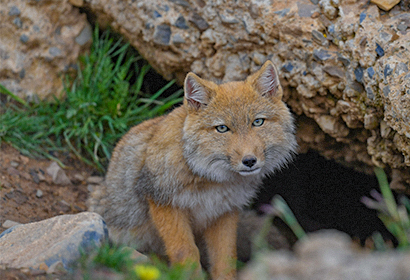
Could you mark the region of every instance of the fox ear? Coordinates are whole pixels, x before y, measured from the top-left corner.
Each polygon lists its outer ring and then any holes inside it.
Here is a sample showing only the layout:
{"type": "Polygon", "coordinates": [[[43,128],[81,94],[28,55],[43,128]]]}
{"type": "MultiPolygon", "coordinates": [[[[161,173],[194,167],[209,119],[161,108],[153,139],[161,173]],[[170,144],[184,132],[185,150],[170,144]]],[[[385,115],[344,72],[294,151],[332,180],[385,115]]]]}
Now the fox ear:
{"type": "Polygon", "coordinates": [[[279,79],[278,72],[274,65],[271,61],[267,61],[261,68],[261,69],[251,76],[254,80],[254,84],[259,93],[263,96],[270,97],[276,99],[281,99],[283,94],[279,79]]]}
{"type": "Polygon", "coordinates": [[[191,72],[186,75],[184,86],[184,93],[186,101],[188,106],[195,109],[199,109],[202,107],[207,105],[209,101],[209,89],[205,85],[203,80],[193,73],[191,72]]]}

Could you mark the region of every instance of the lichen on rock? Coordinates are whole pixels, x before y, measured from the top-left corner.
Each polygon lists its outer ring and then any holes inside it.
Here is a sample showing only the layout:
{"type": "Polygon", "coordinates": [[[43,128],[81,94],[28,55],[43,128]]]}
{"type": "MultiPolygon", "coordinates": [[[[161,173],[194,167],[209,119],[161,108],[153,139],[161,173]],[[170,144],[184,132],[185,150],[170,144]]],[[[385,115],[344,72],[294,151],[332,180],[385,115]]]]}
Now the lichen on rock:
{"type": "Polygon", "coordinates": [[[316,149],[328,157],[370,172],[373,165],[389,167],[402,181],[402,187],[410,186],[410,168],[408,144],[410,138],[409,113],[409,69],[410,25],[409,8],[404,5],[398,5],[387,13],[367,1],[349,1],[327,0],[314,1],[302,0],[292,2],[286,1],[189,1],[159,0],[127,2],[116,0],[86,0],[85,5],[106,23],[108,18],[110,24],[130,41],[158,72],[168,79],[175,78],[181,83],[188,71],[193,71],[205,78],[220,82],[242,79],[255,70],[266,60],[271,59],[280,70],[285,99],[296,115],[308,117],[299,117],[299,134],[301,150],[316,149]],[[382,134],[383,121],[392,131],[386,135],[382,134]],[[301,135],[307,131],[313,132],[313,136],[301,135]]]}
{"type": "Polygon", "coordinates": [[[0,13],[2,17],[0,28],[1,39],[0,44],[0,83],[20,97],[33,99],[36,95],[42,99],[54,95],[59,96],[63,88],[61,75],[66,72],[75,65],[80,54],[88,49],[91,42],[91,27],[88,23],[84,14],[80,14],[79,10],[71,5],[68,0],[58,1],[23,1],[3,0],[0,5],[0,13]]]}

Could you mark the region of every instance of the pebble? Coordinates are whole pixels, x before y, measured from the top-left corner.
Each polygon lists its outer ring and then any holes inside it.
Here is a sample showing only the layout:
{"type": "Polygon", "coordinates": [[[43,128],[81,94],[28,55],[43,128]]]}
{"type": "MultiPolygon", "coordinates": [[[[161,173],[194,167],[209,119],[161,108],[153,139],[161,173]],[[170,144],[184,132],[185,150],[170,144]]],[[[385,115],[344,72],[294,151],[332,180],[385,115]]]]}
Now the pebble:
{"type": "Polygon", "coordinates": [[[40,178],[38,174],[34,169],[30,169],[29,172],[29,173],[31,176],[33,181],[37,184],[40,182],[40,178]]]}
{"type": "Polygon", "coordinates": [[[170,0],[170,2],[172,2],[183,7],[190,7],[190,6],[189,2],[188,2],[184,0],[170,0]]]}
{"type": "Polygon", "coordinates": [[[29,39],[30,38],[26,35],[24,34],[20,36],[20,41],[23,43],[27,43],[29,39]]]}
{"type": "Polygon", "coordinates": [[[209,28],[209,24],[207,23],[205,19],[202,18],[199,14],[194,12],[190,18],[189,19],[190,22],[194,23],[194,24],[200,31],[204,31],[209,28]]]}
{"type": "Polygon", "coordinates": [[[46,171],[52,177],[53,183],[60,185],[68,185],[72,183],[64,171],[56,162],[52,162],[46,171]]]}
{"type": "Polygon", "coordinates": [[[10,164],[10,166],[15,168],[19,166],[19,163],[15,161],[11,161],[10,164]]]}
{"type": "Polygon", "coordinates": [[[77,174],[73,174],[75,175],[73,176],[75,180],[76,180],[80,182],[81,182],[85,180],[84,176],[78,173],[75,173],[77,174]]]}
{"type": "Polygon", "coordinates": [[[282,69],[289,73],[294,69],[294,67],[291,62],[289,62],[285,63],[282,67],[282,69]]]}
{"type": "Polygon", "coordinates": [[[44,174],[40,172],[38,173],[37,174],[37,175],[39,179],[41,182],[46,181],[46,179],[44,175],[42,175],[44,174]]]}
{"type": "Polygon", "coordinates": [[[36,192],[36,197],[39,198],[43,197],[43,192],[42,191],[38,189],[36,192]]]}
{"type": "Polygon", "coordinates": [[[408,27],[407,24],[400,23],[399,25],[398,23],[397,29],[402,32],[405,32],[406,31],[408,27]]]}
{"type": "Polygon", "coordinates": [[[12,186],[13,185],[9,182],[4,180],[1,180],[0,183],[0,187],[11,188],[12,186]]]}
{"type": "Polygon", "coordinates": [[[92,28],[88,23],[81,32],[75,39],[75,42],[81,46],[82,46],[91,41],[92,39],[92,28]]]}
{"type": "Polygon", "coordinates": [[[385,11],[389,11],[391,9],[401,1],[399,0],[371,0],[370,2],[377,5],[377,6],[385,11]]]}
{"type": "Polygon", "coordinates": [[[56,47],[50,47],[48,51],[51,56],[53,57],[60,56],[62,53],[60,49],[56,47]]]}
{"type": "Polygon", "coordinates": [[[365,14],[367,13],[363,12],[360,14],[359,22],[361,23],[365,20],[367,15],[365,14]]]}
{"type": "Polygon", "coordinates": [[[375,73],[374,68],[373,67],[369,67],[367,70],[368,75],[370,78],[374,78],[373,77],[375,73]]]}
{"type": "Polygon", "coordinates": [[[384,69],[383,73],[385,78],[393,73],[393,69],[391,68],[389,64],[387,64],[384,69]]]}
{"type": "Polygon", "coordinates": [[[20,15],[21,11],[17,8],[19,7],[13,6],[12,6],[8,14],[10,16],[16,16],[20,15]]]}
{"type": "Polygon", "coordinates": [[[100,184],[102,181],[103,183],[104,177],[96,176],[91,176],[87,178],[87,183],[90,184],[100,184]]]}
{"type": "Polygon", "coordinates": [[[9,175],[18,177],[19,175],[20,177],[20,173],[16,168],[12,167],[8,167],[10,168],[7,168],[7,171],[9,175]]]}
{"type": "Polygon", "coordinates": [[[375,50],[378,56],[382,57],[383,55],[384,57],[384,51],[383,49],[380,45],[376,43],[376,50],[375,50]]]}
{"type": "Polygon", "coordinates": [[[13,21],[13,25],[14,23],[18,28],[22,28],[23,24],[20,17],[16,17],[13,21]]]}
{"type": "Polygon", "coordinates": [[[321,49],[316,49],[313,51],[313,55],[317,60],[324,61],[325,61],[331,58],[332,57],[331,52],[330,54],[327,50],[321,49]]]}
{"type": "Polygon", "coordinates": [[[69,0],[69,3],[73,5],[74,6],[78,7],[82,7],[84,4],[84,0],[69,0]]]}
{"type": "Polygon", "coordinates": [[[186,42],[186,41],[180,34],[176,34],[174,35],[173,35],[172,39],[172,43],[175,44],[182,44],[186,42]]]}
{"type": "Polygon", "coordinates": [[[162,24],[155,27],[154,36],[153,41],[154,39],[154,42],[160,45],[168,46],[170,41],[171,35],[171,29],[169,25],[165,24],[162,24]]]}
{"type": "Polygon", "coordinates": [[[186,20],[185,19],[181,14],[177,19],[174,24],[177,28],[183,29],[187,29],[190,27],[187,24],[186,20]]]}
{"type": "Polygon", "coordinates": [[[20,161],[22,161],[25,165],[29,163],[29,158],[25,156],[21,155],[19,157],[20,161]]]}
{"type": "Polygon", "coordinates": [[[32,178],[29,173],[25,172],[26,171],[21,171],[20,174],[20,176],[26,180],[32,180],[32,178]]]}
{"type": "Polygon", "coordinates": [[[357,81],[357,82],[361,83],[363,80],[363,68],[359,66],[359,67],[354,70],[355,77],[357,81]]]}

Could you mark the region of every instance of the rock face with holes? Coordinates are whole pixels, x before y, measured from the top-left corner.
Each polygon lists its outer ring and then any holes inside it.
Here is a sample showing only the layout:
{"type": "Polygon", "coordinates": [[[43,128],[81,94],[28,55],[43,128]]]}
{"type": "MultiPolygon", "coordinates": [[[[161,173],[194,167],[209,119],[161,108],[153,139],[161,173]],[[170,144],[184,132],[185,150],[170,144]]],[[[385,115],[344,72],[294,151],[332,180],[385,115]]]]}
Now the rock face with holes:
{"type": "Polygon", "coordinates": [[[287,102],[298,117],[301,150],[312,148],[320,151],[327,157],[336,159],[360,169],[371,171],[371,166],[378,165],[390,167],[394,188],[401,188],[410,186],[410,17],[408,1],[403,1],[386,12],[368,1],[308,0],[252,1],[153,0],[147,1],[86,0],[85,4],[97,17],[101,23],[109,24],[129,40],[160,74],[168,79],[176,78],[181,84],[186,73],[192,71],[207,79],[223,82],[242,79],[262,65],[269,58],[279,67],[287,102]]]}
{"type": "Polygon", "coordinates": [[[32,98],[36,95],[41,98],[49,97],[53,95],[59,96],[63,88],[61,75],[71,68],[75,68],[78,56],[90,46],[92,31],[84,15],[80,14],[79,10],[71,5],[68,0],[59,1],[11,0],[2,0],[0,4],[0,16],[1,20],[0,29],[1,38],[0,43],[0,83],[17,95],[23,98],[32,98]]]}

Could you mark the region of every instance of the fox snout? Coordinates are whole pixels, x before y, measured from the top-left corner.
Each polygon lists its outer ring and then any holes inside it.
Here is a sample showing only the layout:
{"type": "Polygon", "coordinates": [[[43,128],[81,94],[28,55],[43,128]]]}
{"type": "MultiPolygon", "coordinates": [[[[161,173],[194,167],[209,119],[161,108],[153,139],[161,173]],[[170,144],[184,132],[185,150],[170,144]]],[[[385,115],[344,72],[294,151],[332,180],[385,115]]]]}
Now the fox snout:
{"type": "Polygon", "coordinates": [[[253,155],[247,155],[242,158],[242,164],[246,166],[247,167],[252,168],[257,162],[257,158],[253,155]]]}
{"type": "Polygon", "coordinates": [[[253,175],[258,174],[261,170],[264,164],[264,161],[253,154],[247,154],[242,157],[242,158],[238,164],[236,165],[236,169],[239,174],[243,176],[253,175]]]}

